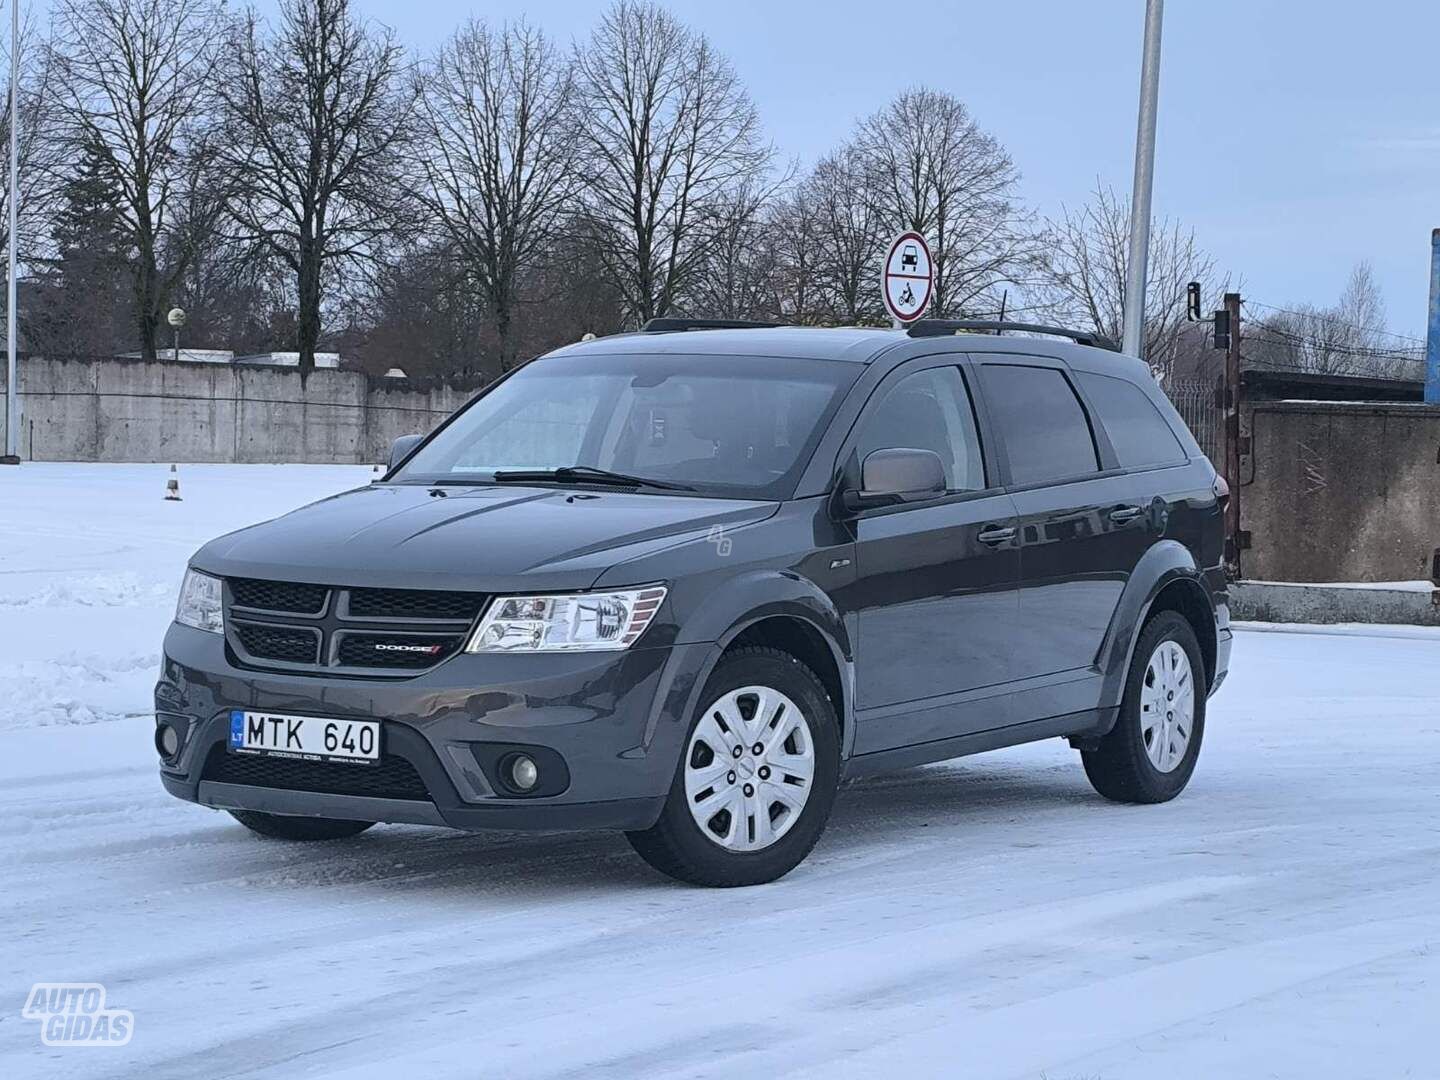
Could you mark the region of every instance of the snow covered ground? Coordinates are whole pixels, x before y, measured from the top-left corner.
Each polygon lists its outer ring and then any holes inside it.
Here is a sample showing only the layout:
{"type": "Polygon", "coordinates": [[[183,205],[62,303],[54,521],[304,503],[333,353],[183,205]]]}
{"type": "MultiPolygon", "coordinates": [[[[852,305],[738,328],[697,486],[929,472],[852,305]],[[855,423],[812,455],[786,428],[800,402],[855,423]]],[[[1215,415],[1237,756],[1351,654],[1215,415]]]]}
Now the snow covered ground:
{"type": "Polygon", "coordinates": [[[351,841],[296,847],[258,840],[223,815],[170,799],[156,781],[147,711],[160,640],[186,556],[207,537],[369,478],[366,468],[181,466],[183,504],[163,503],[164,466],[29,465],[0,474],[0,1076],[313,1077],[925,1076],[1109,1080],[1440,1076],[1432,1025],[1440,1010],[1440,632],[1239,633],[1231,681],[1213,702],[1201,765],[1187,794],[1165,807],[1119,808],[1092,795],[1074,754],[1057,741],[883,777],[846,789],[829,830],[809,861],[778,885],[726,893],[682,888],[651,873],[615,835],[470,834],[381,826],[351,841]],[[20,1007],[34,981],[99,981],[136,1022],[125,1048],[45,1048],[20,1007]]]}

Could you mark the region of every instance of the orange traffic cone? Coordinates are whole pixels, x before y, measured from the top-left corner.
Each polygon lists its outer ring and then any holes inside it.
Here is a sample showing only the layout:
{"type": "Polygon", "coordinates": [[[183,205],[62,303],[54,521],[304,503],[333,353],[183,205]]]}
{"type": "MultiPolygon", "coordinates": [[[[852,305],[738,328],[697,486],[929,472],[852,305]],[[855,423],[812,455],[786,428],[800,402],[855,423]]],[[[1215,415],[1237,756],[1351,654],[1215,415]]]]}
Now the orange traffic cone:
{"type": "Polygon", "coordinates": [[[172,464],[170,468],[170,475],[166,485],[166,493],[164,497],[166,501],[182,501],[179,489],[179,484],[176,464],[172,464]]]}

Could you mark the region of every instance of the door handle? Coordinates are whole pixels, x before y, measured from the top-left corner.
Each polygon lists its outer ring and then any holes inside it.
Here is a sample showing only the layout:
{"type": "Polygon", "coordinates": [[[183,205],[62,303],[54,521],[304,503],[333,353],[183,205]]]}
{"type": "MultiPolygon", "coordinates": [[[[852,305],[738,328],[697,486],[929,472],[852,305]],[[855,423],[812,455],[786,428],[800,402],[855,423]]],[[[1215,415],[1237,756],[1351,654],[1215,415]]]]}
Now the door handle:
{"type": "Polygon", "coordinates": [[[1138,518],[1143,512],[1142,508],[1135,506],[1122,506],[1112,510],[1109,515],[1110,522],[1117,524],[1125,524],[1138,518]]]}
{"type": "Polygon", "coordinates": [[[983,544],[994,546],[1004,543],[1014,538],[1017,530],[1013,527],[999,527],[991,526],[984,529],[979,533],[977,539],[983,544]]]}

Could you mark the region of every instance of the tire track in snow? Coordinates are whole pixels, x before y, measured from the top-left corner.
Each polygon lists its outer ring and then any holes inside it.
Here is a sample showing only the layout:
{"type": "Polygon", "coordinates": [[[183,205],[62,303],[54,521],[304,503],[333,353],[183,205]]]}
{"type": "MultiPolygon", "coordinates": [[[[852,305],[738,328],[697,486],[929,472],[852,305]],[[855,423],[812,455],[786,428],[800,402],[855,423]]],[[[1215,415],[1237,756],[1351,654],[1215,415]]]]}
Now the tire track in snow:
{"type": "MultiPolygon", "coordinates": [[[[374,1059],[388,1025],[403,1025],[409,1040],[454,1008],[481,1017],[508,1003],[513,1007],[514,986],[490,955],[479,955],[427,969],[432,992],[417,1016],[413,991],[408,986],[295,1019],[153,1064],[145,1071],[152,1080],[193,1076],[201,1067],[216,1080],[253,1074],[283,1065],[316,1030],[346,1046],[345,1063],[374,1059]]],[[[711,1000],[731,1001],[766,987],[768,1008],[783,1012],[788,1004],[800,1009],[812,988],[785,978],[788,970],[809,962],[826,968],[851,945],[851,939],[837,942],[833,935],[816,935],[802,953],[781,957],[766,955],[753,965],[695,984],[674,984],[667,1007],[673,1019],[660,1027],[670,1044],[686,1033],[695,1044],[713,1046],[729,1020],[704,1007],[711,1000]]],[[[938,936],[926,928],[926,952],[933,956],[937,945],[956,961],[994,942],[1024,940],[1038,928],[1071,928],[1125,913],[1235,889],[1246,883],[1244,878],[1218,876],[1100,894],[1063,905],[1049,905],[994,917],[984,926],[950,925],[954,933],[938,936]]],[[[506,1037],[518,1046],[545,1045],[550,1055],[579,1048],[556,1022],[574,1007],[564,989],[569,973],[565,966],[533,967],[523,949],[517,962],[532,971],[549,971],[526,986],[531,1015],[521,1019],[510,1016],[506,1037]]],[[[634,998],[651,990],[618,982],[628,966],[620,961],[635,956],[629,934],[586,951],[584,965],[615,971],[604,998],[585,1003],[587,1027],[604,1028],[622,1023],[640,1008],[634,998]]],[[[902,947],[889,954],[897,970],[913,962],[913,953],[902,947]]],[[[496,1075],[547,1075],[511,1062],[496,1075]]],[[[683,957],[672,954],[673,973],[687,970],[683,957]]],[[[911,929],[896,937],[920,939],[921,933],[911,929]]],[[[643,970],[630,977],[647,983],[643,970]]],[[[593,1048],[587,1035],[580,1045],[593,1048]]]]}

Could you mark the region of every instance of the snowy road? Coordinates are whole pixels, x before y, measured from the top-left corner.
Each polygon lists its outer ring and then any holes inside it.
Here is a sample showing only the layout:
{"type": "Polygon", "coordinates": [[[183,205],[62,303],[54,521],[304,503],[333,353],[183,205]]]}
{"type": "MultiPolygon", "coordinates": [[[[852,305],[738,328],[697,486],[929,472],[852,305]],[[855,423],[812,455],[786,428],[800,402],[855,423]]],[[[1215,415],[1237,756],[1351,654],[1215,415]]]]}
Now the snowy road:
{"type": "Polygon", "coordinates": [[[775,886],[723,893],[682,888],[651,873],[616,836],[475,835],[386,826],[349,841],[299,847],[261,841],[219,814],[168,798],[157,784],[146,707],[160,640],[186,555],[207,536],[369,477],[366,469],[182,468],[183,504],[162,504],[163,467],[29,466],[0,475],[0,939],[0,1076],[147,1077],[938,1076],[996,1078],[1440,1077],[1432,1026],[1440,1010],[1440,694],[1440,635],[1423,631],[1357,634],[1239,633],[1231,681],[1214,701],[1199,769],[1187,794],[1165,807],[1119,808],[1092,795],[1075,756],[1058,741],[897,774],[847,788],[821,845],[800,869],[775,886]],[[125,1048],[45,1048],[19,1008],[35,981],[104,982],[112,1005],[135,1013],[135,1039],[125,1048]]]}

